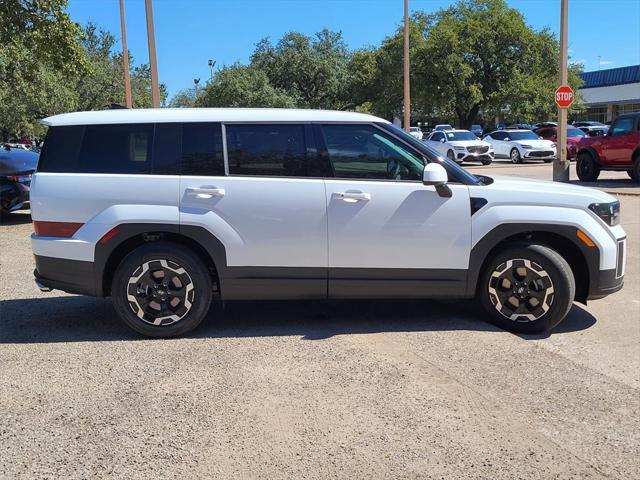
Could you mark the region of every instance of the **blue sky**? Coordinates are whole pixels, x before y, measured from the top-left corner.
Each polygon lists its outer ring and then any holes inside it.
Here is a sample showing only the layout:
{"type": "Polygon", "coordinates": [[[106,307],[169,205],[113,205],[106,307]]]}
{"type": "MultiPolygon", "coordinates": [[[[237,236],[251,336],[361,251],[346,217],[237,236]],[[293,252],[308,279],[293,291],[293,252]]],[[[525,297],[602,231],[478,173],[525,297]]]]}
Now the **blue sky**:
{"type": "MultiPolygon", "coordinates": [[[[353,48],[379,44],[385,37],[393,33],[402,20],[402,0],[153,0],[160,81],[166,83],[171,95],[183,88],[193,86],[193,78],[201,78],[201,86],[209,77],[208,58],[214,59],[218,66],[247,61],[257,42],[266,35],[275,41],[288,31],[295,30],[311,35],[325,27],[342,33],[348,45],[353,48]]],[[[640,63],[640,0],[570,0],[569,51],[572,60],[584,63],[587,70],[603,69],[640,63]]],[[[82,24],[92,21],[111,32],[120,40],[119,0],[69,0],[69,12],[73,20],[82,24]]],[[[138,63],[148,62],[144,0],[125,0],[129,48],[138,63]]],[[[510,0],[508,4],[523,13],[528,24],[538,30],[546,26],[558,32],[560,0],[510,0]]],[[[410,0],[410,10],[434,11],[455,2],[435,0],[410,0]]]]}

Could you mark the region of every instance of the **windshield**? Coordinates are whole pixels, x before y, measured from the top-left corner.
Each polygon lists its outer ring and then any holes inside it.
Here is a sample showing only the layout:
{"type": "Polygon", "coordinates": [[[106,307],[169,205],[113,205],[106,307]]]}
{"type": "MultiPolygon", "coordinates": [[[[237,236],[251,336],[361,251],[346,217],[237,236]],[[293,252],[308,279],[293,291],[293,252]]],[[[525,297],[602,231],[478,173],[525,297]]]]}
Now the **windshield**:
{"type": "Polygon", "coordinates": [[[418,132],[421,130],[417,127],[410,127],[410,131],[413,132],[418,132]]]}
{"type": "Polygon", "coordinates": [[[413,147],[426,157],[430,161],[437,161],[445,168],[449,176],[450,181],[454,182],[458,182],[469,185],[483,185],[482,181],[462,168],[455,162],[441,156],[435,151],[427,146],[427,144],[416,139],[403,130],[392,124],[384,123],[377,123],[377,125],[401,139],[413,147]]]}
{"type": "Polygon", "coordinates": [[[508,137],[512,140],[536,140],[538,139],[538,135],[531,131],[509,131],[508,133],[508,137]]]}
{"type": "Polygon", "coordinates": [[[568,128],[567,131],[567,136],[570,137],[585,137],[586,135],[583,131],[577,128],[568,128]]]}
{"type": "Polygon", "coordinates": [[[435,126],[435,130],[453,130],[453,128],[451,125],[445,124],[443,125],[437,125],[435,126]]]}
{"type": "Polygon", "coordinates": [[[471,132],[465,131],[450,131],[446,133],[447,140],[452,141],[478,140],[477,139],[476,135],[471,132]]]}

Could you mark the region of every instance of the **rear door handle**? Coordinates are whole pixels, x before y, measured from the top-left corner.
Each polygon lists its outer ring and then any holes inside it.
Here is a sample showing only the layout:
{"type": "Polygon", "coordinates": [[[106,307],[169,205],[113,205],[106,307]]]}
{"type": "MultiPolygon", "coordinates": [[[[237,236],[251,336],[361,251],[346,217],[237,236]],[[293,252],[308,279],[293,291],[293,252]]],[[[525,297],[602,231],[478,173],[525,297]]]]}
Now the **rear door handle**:
{"type": "Polygon", "coordinates": [[[371,200],[371,196],[369,193],[359,192],[337,192],[335,195],[340,199],[346,202],[368,201],[371,200]]]}
{"type": "Polygon", "coordinates": [[[199,198],[207,199],[215,197],[223,197],[226,192],[224,188],[219,188],[211,186],[203,186],[199,187],[189,187],[185,190],[187,195],[199,198]]]}

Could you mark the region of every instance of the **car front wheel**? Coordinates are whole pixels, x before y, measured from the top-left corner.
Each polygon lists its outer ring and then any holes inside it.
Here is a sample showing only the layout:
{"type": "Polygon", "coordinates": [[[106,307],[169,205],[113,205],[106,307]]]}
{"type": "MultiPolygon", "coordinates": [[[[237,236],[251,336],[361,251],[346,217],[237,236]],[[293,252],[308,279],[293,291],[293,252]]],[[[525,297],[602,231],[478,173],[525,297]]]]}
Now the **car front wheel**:
{"type": "Polygon", "coordinates": [[[178,244],[162,241],[142,245],[130,253],[121,261],[115,272],[111,292],[114,307],[121,320],[132,329],[144,335],[152,337],[174,337],[185,333],[197,327],[205,317],[209,309],[212,297],[212,279],[204,261],[190,250],[178,244]]]}
{"type": "Polygon", "coordinates": [[[510,156],[512,163],[516,164],[521,163],[521,156],[519,151],[517,148],[513,148],[510,153],[510,156]]]}
{"type": "Polygon", "coordinates": [[[507,247],[490,260],[481,276],[477,291],[477,295],[488,316],[489,321],[506,330],[521,333],[538,333],[551,329],[563,320],[571,307],[575,292],[575,281],[570,266],[560,254],[547,246],[534,244],[507,247]]]}
{"type": "Polygon", "coordinates": [[[632,169],[628,171],[628,174],[632,180],[635,180],[636,182],[640,182],[640,157],[637,156],[633,163],[633,167],[632,169]]]}
{"type": "Polygon", "coordinates": [[[578,157],[576,164],[576,172],[580,180],[586,182],[591,182],[596,181],[599,175],[600,171],[599,167],[593,158],[589,153],[583,152],[578,157]]]}

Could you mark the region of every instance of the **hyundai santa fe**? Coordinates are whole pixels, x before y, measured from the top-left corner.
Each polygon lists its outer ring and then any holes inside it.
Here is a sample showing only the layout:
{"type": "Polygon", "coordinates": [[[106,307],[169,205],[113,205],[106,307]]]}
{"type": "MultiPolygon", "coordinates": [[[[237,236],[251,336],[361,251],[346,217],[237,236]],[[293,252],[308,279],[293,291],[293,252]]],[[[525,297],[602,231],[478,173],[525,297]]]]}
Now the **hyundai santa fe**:
{"type": "Polygon", "coordinates": [[[538,332],[552,328],[564,318],[572,304],[603,297],[623,287],[626,235],[619,223],[619,202],[605,192],[576,186],[502,177],[474,176],[387,121],[362,113],[267,109],[138,109],[60,114],[44,120],[48,134],[31,187],[36,284],[44,291],[55,289],[93,296],[111,296],[118,316],[135,331],[152,337],[168,337],[183,334],[200,325],[213,300],[385,298],[476,298],[484,308],[483,317],[512,332],[538,332]]]}

